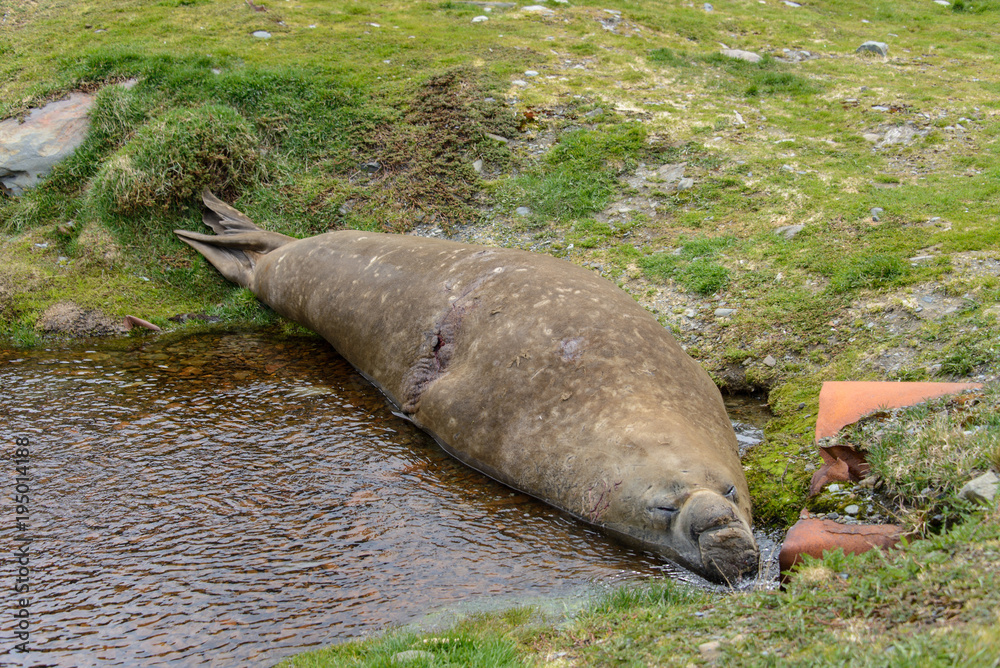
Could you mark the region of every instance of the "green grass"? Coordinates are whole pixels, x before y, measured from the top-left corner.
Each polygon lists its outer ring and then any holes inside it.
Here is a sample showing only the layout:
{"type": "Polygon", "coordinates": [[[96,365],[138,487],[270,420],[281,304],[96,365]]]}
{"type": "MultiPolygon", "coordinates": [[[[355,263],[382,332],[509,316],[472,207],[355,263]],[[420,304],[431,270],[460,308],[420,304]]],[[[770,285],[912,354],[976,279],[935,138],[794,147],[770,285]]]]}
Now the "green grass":
{"type": "Polygon", "coordinates": [[[731,246],[735,241],[730,237],[707,238],[703,237],[683,241],[678,253],[657,253],[641,258],[638,263],[646,276],[663,281],[672,279],[689,291],[699,295],[710,295],[725,288],[729,280],[729,271],[723,266],[713,260],[720,250],[731,246]]]}

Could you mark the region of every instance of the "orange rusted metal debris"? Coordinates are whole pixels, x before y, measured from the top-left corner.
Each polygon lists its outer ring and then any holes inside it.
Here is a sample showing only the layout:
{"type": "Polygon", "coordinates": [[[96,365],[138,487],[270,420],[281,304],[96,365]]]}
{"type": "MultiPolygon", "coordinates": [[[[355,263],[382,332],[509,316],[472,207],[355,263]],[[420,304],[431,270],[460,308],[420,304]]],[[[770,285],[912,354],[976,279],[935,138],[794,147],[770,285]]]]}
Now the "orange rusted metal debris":
{"type": "MultiPolygon", "coordinates": [[[[817,441],[833,436],[842,428],[880,409],[895,409],[914,405],[931,399],[983,387],[978,383],[897,382],[844,382],[824,382],[820,394],[815,436],[817,441]]],[[[811,517],[807,510],[803,510],[801,519],[788,531],[779,555],[780,570],[784,574],[807,554],[819,558],[823,552],[842,548],[845,553],[862,553],[876,546],[887,548],[894,547],[903,534],[898,525],[845,524],[811,517]]],[[[859,481],[868,475],[869,467],[863,455],[847,444],[819,446],[823,464],[812,477],[809,495],[818,494],[827,483],[835,481],[859,481]]]]}
{"type": "Polygon", "coordinates": [[[983,386],[978,383],[913,382],[867,382],[835,381],[823,383],[820,394],[815,436],[817,440],[835,435],[842,427],[855,422],[862,417],[881,408],[894,409],[913,405],[935,398],[960,392],[967,389],[977,389],[983,386]]]}
{"type": "Polygon", "coordinates": [[[803,560],[803,554],[821,558],[824,551],[833,551],[841,547],[845,553],[858,554],[868,551],[874,547],[893,548],[902,537],[901,527],[894,525],[857,525],[841,524],[832,520],[803,517],[788,532],[779,554],[780,572],[785,573],[803,560]]]}
{"type": "MultiPolygon", "coordinates": [[[[893,409],[909,406],[938,397],[957,393],[967,389],[977,389],[983,386],[978,383],[899,382],[862,382],[836,381],[823,383],[820,394],[816,430],[816,441],[835,435],[840,429],[881,408],[893,409]]],[[[838,481],[859,481],[867,475],[869,468],[863,456],[847,444],[820,446],[823,464],[811,479],[809,496],[817,495],[827,483],[838,481]]]]}
{"type": "Polygon", "coordinates": [[[161,331],[160,327],[145,320],[131,315],[126,315],[124,320],[126,329],[130,330],[134,327],[140,327],[154,331],[161,331]]]}

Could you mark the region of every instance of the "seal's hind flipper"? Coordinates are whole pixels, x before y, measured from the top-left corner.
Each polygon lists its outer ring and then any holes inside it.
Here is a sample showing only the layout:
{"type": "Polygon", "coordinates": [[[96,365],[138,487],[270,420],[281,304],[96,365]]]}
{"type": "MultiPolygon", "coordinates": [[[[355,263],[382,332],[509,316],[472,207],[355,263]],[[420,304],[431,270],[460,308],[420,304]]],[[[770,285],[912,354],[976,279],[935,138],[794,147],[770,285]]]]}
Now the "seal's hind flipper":
{"type": "Polygon", "coordinates": [[[248,231],[256,231],[260,229],[245,215],[219,199],[206,188],[202,195],[204,204],[208,208],[203,215],[203,222],[219,235],[229,232],[248,231]]]}
{"type": "Polygon", "coordinates": [[[214,231],[216,235],[204,234],[183,230],[174,231],[183,241],[198,251],[229,280],[245,287],[250,287],[254,266],[259,256],[267,253],[296,239],[281,234],[260,229],[245,215],[221,201],[206,189],[203,194],[203,200],[208,209],[203,216],[204,223],[214,231]]]}

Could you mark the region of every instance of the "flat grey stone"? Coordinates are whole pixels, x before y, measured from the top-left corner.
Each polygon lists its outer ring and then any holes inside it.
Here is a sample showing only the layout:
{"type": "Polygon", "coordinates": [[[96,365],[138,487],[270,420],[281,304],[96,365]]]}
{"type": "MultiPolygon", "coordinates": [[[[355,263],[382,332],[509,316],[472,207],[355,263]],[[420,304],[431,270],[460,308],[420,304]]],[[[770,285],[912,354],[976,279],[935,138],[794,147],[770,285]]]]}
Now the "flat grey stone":
{"type": "Polygon", "coordinates": [[[781,235],[788,239],[794,238],[797,234],[803,230],[805,226],[801,224],[789,225],[779,227],[774,230],[775,234],[781,235]]]}
{"type": "Polygon", "coordinates": [[[758,63],[762,58],[761,56],[755,53],[743,50],[735,49],[725,49],[720,52],[725,56],[732,58],[741,60],[752,63],[758,63]]]}
{"type": "Polygon", "coordinates": [[[762,362],[767,366],[772,368],[777,365],[777,360],[772,356],[768,354],[762,362]]]}
{"type": "Polygon", "coordinates": [[[888,45],[884,43],[875,41],[867,41],[856,49],[856,53],[873,53],[882,56],[887,56],[888,52],[888,45]]]}
{"type": "Polygon", "coordinates": [[[488,21],[489,19],[487,16],[481,15],[473,18],[472,21],[474,23],[478,23],[488,21]]]}
{"type": "Polygon", "coordinates": [[[719,308],[714,310],[714,316],[720,318],[729,317],[734,313],[736,309],[726,308],[719,308]]]}
{"type": "Polygon", "coordinates": [[[702,659],[709,662],[713,662],[717,660],[721,657],[721,643],[718,641],[711,641],[699,645],[698,649],[702,659]]]}
{"type": "Polygon", "coordinates": [[[473,162],[472,166],[474,170],[477,174],[482,172],[484,164],[482,159],[478,159],[473,162]]]}
{"type": "Polygon", "coordinates": [[[855,504],[851,504],[844,508],[844,512],[848,515],[857,515],[860,511],[859,506],[855,504]]]}
{"type": "Polygon", "coordinates": [[[82,93],[72,93],[67,99],[53,102],[39,109],[32,110],[25,121],[20,124],[17,119],[10,119],[0,122],[0,188],[12,195],[17,196],[36,185],[39,178],[50,173],[55,164],[72,154],[83,141],[89,128],[89,111],[94,102],[94,96],[82,93]]]}
{"type": "Polygon", "coordinates": [[[263,30],[253,31],[252,36],[261,39],[268,39],[272,36],[270,32],[263,30]]]}
{"type": "Polygon", "coordinates": [[[395,665],[402,665],[419,660],[422,661],[426,661],[433,660],[435,655],[429,652],[418,650],[406,650],[408,651],[399,652],[393,655],[390,662],[395,665]]]}
{"type": "Polygon", "coordinates": [[[516,208],[515,213],[520,216],[530,216],[531,212],[530,208],[522,206],[516,208]]]}
{"type": "Polygon", "coordinates": [[[677,192],[681,192],[690,189],[694,186],[694,179],[689,177],[680,179],[677,183],[677,192]]]}
{"type": "Polygon", "coordinates": [[[983,504],[991,504],[997,495],[998,487],[1000,487],[1000,478],[992,471],[990,471],[966,483],[960,491],[959,496],[971,502],[983,504]]]}
{"type": "Polygon", "coordinates": [[[906,145],[912,143],[916,138],[925,136],[930,132],[925,129],[919,129],[909,123],[899,126],[893,126],[887,129],[881,139],[876,145],[877,148],[900,144],[906,145]]]}

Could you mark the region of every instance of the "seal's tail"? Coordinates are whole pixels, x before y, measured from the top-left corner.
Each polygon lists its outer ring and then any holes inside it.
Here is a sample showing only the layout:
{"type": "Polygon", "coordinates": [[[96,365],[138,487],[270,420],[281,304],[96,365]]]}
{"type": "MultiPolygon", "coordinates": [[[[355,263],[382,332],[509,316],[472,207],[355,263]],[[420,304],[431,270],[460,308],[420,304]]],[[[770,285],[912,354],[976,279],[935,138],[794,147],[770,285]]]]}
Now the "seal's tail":
{"type": "Polygon", "coordinates": [[[244,287],[249,287],[257,260],[260,256],[297,239],[285,235],[260,229],[245,215],[221,201],[206,189],[203,193],[203,201],[207,208],[203,215],[203,222],[217,234],[202,234],[185,230],[173,230],[181,239],[203,255],[226,278],[244,287]]]}

